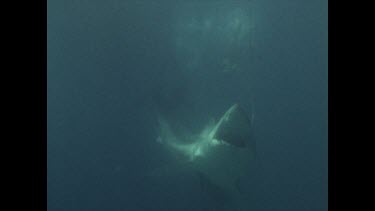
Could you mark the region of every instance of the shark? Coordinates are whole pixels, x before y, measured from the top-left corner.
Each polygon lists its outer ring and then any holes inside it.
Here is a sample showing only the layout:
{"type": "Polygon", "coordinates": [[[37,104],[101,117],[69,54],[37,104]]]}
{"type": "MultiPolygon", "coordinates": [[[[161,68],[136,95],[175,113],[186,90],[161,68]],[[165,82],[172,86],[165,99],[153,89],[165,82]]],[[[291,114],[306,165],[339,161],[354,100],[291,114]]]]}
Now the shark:
{"type": "Polygon", "coordinates": [[[227,202],[235,207],[227,210],[240,210],[241,205],[240,198],[243,201],[244,192],[241,187],[241,181],[245,179],[256,159],[256,144],[253,133],[254,112],[251,112],[249,116],[240,104],[234,103],[221,117],[218,121],[212,120],[207,123],[202,129],[196,133],[181,133],[174,130],[170,122],[161,117],[158,118],[159,130],[157,141],[174,154],[178,161],[179,165],[189,169],[199,178],[201,189],[204,191],[216,201],[221,202],[227,202]]]}

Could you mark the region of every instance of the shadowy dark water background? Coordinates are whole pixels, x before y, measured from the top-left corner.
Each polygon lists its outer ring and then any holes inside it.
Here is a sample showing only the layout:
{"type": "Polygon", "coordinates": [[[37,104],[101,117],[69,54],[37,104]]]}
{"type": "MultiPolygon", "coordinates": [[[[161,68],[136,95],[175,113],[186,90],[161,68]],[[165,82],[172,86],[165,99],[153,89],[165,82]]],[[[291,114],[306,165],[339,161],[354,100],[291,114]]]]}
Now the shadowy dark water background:
{"type": "Polygon", "coordinates": [[[66,211],[105,210],[109,211],[170,210],[220,210],[214,202],[202,194],[195,179],[184,173],[169,172],[161,174],[155,173],[155,169],[167,165],[168,158],[162,148],[156,142],[156,115],[161,114],[193,130],[202,126],[212,117],[218,117],[235,102],[240,102],[249,113],[253,105],[255,112],[255,133],[257,144],[257,168],[249,179],[252,210],[314,211],[327,209],[327,189],[328,177],[327,158],[328,51],[327,0],[285,0],[257,0],[249,4],[245,0],[195,1],[189,6],[188,1],[158,0],[48,0],[48,158],[47,163],[48,211],[66,211]],[[201,41],[191,41],[196,34],[186,35],[188,29],[177,28],[192,16],[212,16],[216,18],[225,13],[223,8],[240,8],[244,11],[251,11],[251,19],[255,26],[251,31],[251,48],[233,48],[224,45],[234,34],[224,37],[219,34],[200,35],[201,41]],[[223,72],[223,58],[228,58],[239,66],[237,71],[223,72]],[[192,46],[196,46],[191,54],[185,51],[192,46]]]}

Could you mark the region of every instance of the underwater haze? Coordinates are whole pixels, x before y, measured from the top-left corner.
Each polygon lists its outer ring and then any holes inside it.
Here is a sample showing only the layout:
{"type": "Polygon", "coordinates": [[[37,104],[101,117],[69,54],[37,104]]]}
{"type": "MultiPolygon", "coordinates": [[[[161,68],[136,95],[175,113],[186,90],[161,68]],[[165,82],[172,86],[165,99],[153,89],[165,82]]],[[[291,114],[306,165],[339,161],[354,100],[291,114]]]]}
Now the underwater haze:
{"type": "Polygon", "coordinates": [[[324,0],[156,0],[47,0],[47,207],[49,211],[234,211],[242,210],[263,211],[328,211],[328,2],[324,0]],[[238,103],[253,120],[252,130],[256,146],[256,161],[241,170],[249,175],[238,185],[245,197],[242,204],[226,205],[220,197],[214,197],[204,190],[209,183],[179,163],[177,158],[160,144],[158,119],[164,118],[173,130],[182,133],[197,133],[213,119],[217,121],[230,107],[238,103]]]}

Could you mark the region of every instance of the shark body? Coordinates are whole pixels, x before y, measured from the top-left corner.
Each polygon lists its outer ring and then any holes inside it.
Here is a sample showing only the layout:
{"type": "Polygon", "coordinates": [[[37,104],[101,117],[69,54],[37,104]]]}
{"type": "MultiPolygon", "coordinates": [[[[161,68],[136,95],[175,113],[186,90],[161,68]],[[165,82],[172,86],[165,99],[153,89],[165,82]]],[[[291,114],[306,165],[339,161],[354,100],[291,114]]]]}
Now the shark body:
{"type": "Polygon", "coordinates": [[[158,141],[163,144],[180,158],[181,164],[196,172],[200,180],[202,189],[220,200],[225,197],[229,201],[236,201],[241,195],[240,180],[245,178],[255,159],[255,143],[252,132],[253,120],[253,113],[250,119],[239,104],[233,104],[224,114],[218,122],[211,122],[201,131],[197,134],[181,135],[174,132],[166,120],[159,118],[159,134],[158,141]]]}

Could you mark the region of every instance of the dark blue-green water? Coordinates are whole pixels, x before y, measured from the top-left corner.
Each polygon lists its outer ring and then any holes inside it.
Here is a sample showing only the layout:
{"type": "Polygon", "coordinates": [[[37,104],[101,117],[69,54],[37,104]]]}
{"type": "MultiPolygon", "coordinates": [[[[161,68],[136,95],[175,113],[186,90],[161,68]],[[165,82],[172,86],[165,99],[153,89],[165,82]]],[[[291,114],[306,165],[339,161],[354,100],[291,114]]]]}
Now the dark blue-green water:
{"type": "Polygon", "coordinates": [[[47,186],[49,211],[113,211],[174,210],[189,211],[222,210],[217,202],[202,194],[197,181],[183,172],[173,172],[155,173],[157,169],[168,164],[169,157],[157,141],[157,114],[165,116],[173,122],[194,130],[201,127],[212,117],[218,117],[234,103],[238,102],[249,112],[254,109],[254,129],[257,146],[257,159],[247,186],[252,211],[323,211],[328,209],[328,164],[327,159],[328,137],[328,16],[326,0],[255,0],[251,2],[243,0],[197,1],[157,0],[48,0],[48,135],[47,186]]]}

